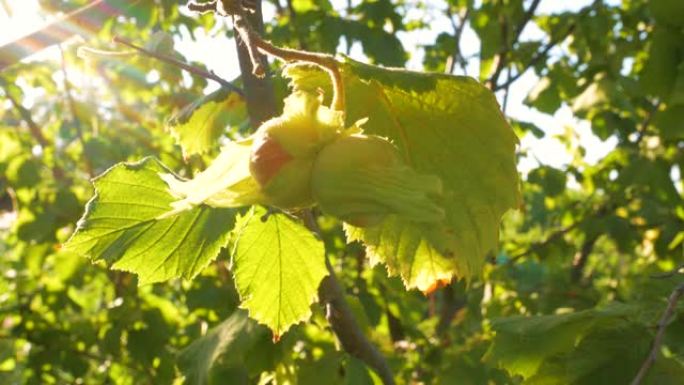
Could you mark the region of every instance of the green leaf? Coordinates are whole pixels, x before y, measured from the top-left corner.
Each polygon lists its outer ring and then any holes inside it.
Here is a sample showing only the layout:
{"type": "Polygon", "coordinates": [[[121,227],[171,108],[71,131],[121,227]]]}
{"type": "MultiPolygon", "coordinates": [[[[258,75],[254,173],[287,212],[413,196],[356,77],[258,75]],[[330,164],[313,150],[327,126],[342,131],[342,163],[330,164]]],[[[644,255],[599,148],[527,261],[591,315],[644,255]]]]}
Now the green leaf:
{"type": "Polygon", "coordinates": [[[168,127],[177,142],[182,148],[185,156],[204,153],[218,145],[218,140],[229,126],[237,126],[246,120],[246,107],[243,99],[237,94],[226,88],[222,88],[199,99],[183,108],[178,114],[169,120],[168,127]]]}
{"type": "Polygon", "coordinates": [[[527,96],[524,102],[527,105],[533,107],[542,112],[553,114],[561,105],[561,97],[556,86],[554,84],[550,77],[542,77],[539,81],[527,96]]]}
{"type": "Polygon", "coordinates": [[[31,187],[39,183],[41,179],[41,165],[39,161],[28,155],[24,155],[22,156],[18,156],[9,161],[6,171],[6,176],[9,183],[16,188],[31,187]]]}
{"type": "Polygon", "coordinates": [[[603,309],[593,309],[572,313],[531,317],[527,316],[516,316],[492,320],[492,328],[497,333],[489,350],[484,359],[493,362],[506,369],[512,374],[529,378],[539,372],[546,359],[562,354],[566,354],[572,351],[580,341],[596,327],[613,327],[623,322],[622,318],[635,312],[634,307],[620,304],[613,304],[603,309]]]}
{"type": "Polygon", "coordinates": [[[672,105],[684,105],[684,60],[682,60],[678,67],[678,72],[669,101],[667,102],[672,105]]]}
{"type": "Polygon", "coordinates": [[[350,385],[372,385],[376,383],[371,375],[371,373],[361,360],[359,360],[350,355],[347,359],[346,371],[346,380],[345,384],[350,385]]]}
{"type": "MultiPolygon", "coordinates": [[[[570,314],[535,317],[513,317],[508,320],[495,321],[493,326],[497,333],[487,359],[494,359],[513,374],[520,374],[525,378],[524,385],[600,385],[608,383],[630,383],[649,354],[652,338],[650,327],[630,318],[638,314],[637,308],[624,305],[614,304],[604,309],[594,309],[570,314]]],[[[649,372],[643,384],[676,384],[681,382],[684,367],[672,358],[660,356],[649,372]]]]}
{"type": "Polygon", "coordinates": [[[13,132],[10,131],[10,127],[0,126],[0,173],[4,174],[8,163],[17,157],[21,155],[22,151],[21,143],[13,132]]]}
{"type": "Polygon", "coordinates": [[[242,364],[245,357],[259,340],[266,334],[267,329],[248,318],[247,312],[238,309],[229,317],[202,337],[196,340],[186,348],[182,350],[178,358],[178,365],[185,379],[187,385],[201,385],[209,383],[213,368],[219,365],[223,366],[232,367],[242,364]]]}
{"type": "Polygon", "coordinates": [[[653,120],[653,124],[660,134],[661,137],[667,140],[675,140],[684,138],[684,105],[672,105],[660,110],[655,113],[653,120]]]}
{"type": "Polygon", "coordinates": [[[163,281],[174,277],[193,278],[211,261],[228,242],[228,236],[235,222],[235,212],[231,209],[216,209],[205,206],[198,206],[188,211],[158,219],[171,210],[171,204],[175,199],[167,190],[166,184],[158,174],[170,172],[154,158],[148,158],[133,164],[121,163],[111,168],[94,180],[95,194],[87,204],[85,214],[79,222],[75,233],[63,247],[68,250],[88,257],[94,261],[104,260],[114,269],[138,273],[140,284],[163,281]]]}
{"type": "Polygon", "coordinates": [[[608,105],[611,101],[614,91],[614,83],[604,76],[597,76],[597,79],[584,89],[582,93],[573,101],[572,108],[574,113],[580,116],[585,116],[592,110],[608,105]]]}
{"type": "Polygon", "coordinates": [[[545,132],[536,125],[532,123],[524,121],[516,120],[512,120],[511,124],[517,136],[523,136],[527,134],[527,133],[531,133],[534,137],[539,139],[545,137],[545,132]]]}
{"type": "MultiPolygon", "coordinates": [[[[557,384],[580,385],[601,385],[609,383],[628,384],[634,378],[642,363],[647,357],[651,340],[651,336],[643,326],[630,322],[624,321],[610,327],[600,327],[587,334],[572,351],[562,354],[555,355],[547,359],[536,374],[524,382],[525,385],[553,385],[557,384]]],[[[682,377],[673,376],[678,372],[667,372],[653,366],[652,370],[656,373],[657,381],[647,380],[642,383],[656,385],[680,382],[682,377]]],[[[667,365],[675,363],[670,359],[659,357],[657,362],[667,365]]],[[[676,370],[679,365],[679,376],[682,374],[681,364],[670,368],[676,370]]]]}
{"type": "Polygon", "coordinates": [[[667,24],[673,27],[684,27],[684,2],[677,0],[650,0],[648,3],[650,9],[657,22],[660,23],[667,24]]]}
{"type": "Polygon", "coordinates": [[[528,182],[531,183],[536,184],[542,187],[545,195],[552,196],[557,196],[561,194],[565,191],[567,175],[561,170],[548,166],[541,166],[532,170],[531,170],[528,176],[528,182]]]}
{"type": "Polygon", "coordinates": [[[283,214],[270,214],[265,220],[266,210],[260,207],[256,207],[238,221],[236,245],[233,254],[233,272],[237,288],[242,300],[241,307],[247,309],[251,317],[273,330],[275,341],[294,324],[309,318],[311,314],[310,305],[317,300],[317,290],[321,281],[327,274],[324,245],[309,231],[283,214]]]}
{"type": "Polygon", "coordinates": [[[676,79],[680,60],[680,52],[684,50],[684,46],[678,33],[667,28],[657,26],[652,33],[652,39],[650,43],[650,49],[647,57],[648,59],[641,74],[640,81],[641,86],[646,92],[665,99],[670,95],[674,85],[674,79],[676,79]]]}
{"type": "MultiPolygon", "coordinates": [[[[519,205],[520,199],[514,153],[517,140],[501,113],[492,92],[471,78],[386,69],[346,60],[342,65],[346,90],[347,124],[369,117],[363,127],[366,133],[389,138],[404,156],[406,163],[421,173],[440,177],[444,187],[442,203],[447,217],[443,223],[425,224],[390,217],[378,226],[363,228],[348,228],[348,240],[362,240],[366,245],[371,261],[385,263],[390,274],[400,274],[407,287],[427,291],[440,281],[449,280],[453,276],[469,277],[480,273],[485,256],[497,247],[499,222],[504,212],[519,205]]],[[[291,66],[286,71],[295,87],[310,91],[321,88],[330,90],[328,76],[309,66],[291,66]]]]}

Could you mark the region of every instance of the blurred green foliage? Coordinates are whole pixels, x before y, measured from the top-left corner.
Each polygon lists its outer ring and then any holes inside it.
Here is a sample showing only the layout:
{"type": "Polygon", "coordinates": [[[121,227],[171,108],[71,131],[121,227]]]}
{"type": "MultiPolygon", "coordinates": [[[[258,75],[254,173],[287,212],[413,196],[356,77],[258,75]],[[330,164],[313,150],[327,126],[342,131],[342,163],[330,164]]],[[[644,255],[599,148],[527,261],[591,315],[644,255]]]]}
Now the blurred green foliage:
{"type": "MultiPolygon", "coordinates": [[[[345,245],[340,224],[329,218],[319,218],[325,244],[363,329],[386,356],[400,384],[597,384],[630,382],[645,358],[670,291],[682,281],[680,274],[654,280],[651,275],[672,270],[684,262],[684,62],[684,9],[680,0],[624,0],[620,3],[595,1],[578,11],[529,15],[532,1],[512,0],[389,1],[268,0],[276,16],[265,21],[265,36],[276,44],[326,52],[358,46],[371,63],[402,67],[410,56],[400,37],[429,31],[433,20],[450,17],[456,27],[425,46],[425,70],[444,71],[471,61],[479,62],[478,78],[503,94],[516,74],[532,70],[540,79],[525,101],[532,108],[549,115],[568,105],[576,116],[589,121],[596,138],[616,141],[615,150],[594,164],[587,163],[571,129],[560,139],[572,154],[572,161],[561,168],[541,165],[524,176],[522,208],[504,218],[498,255],[492,255],[483,279],[471,283],[455,282],[428,296],[405,290],[399,278],[388,278],[382,267],[369,267],[360,244],[345,245]],[[467,23],[481,41],[478,57],[463,57],[455,44],[460,23],[467,23]],[[542,31],[538,39],[521,39],[523,22],[542,31]]],[[[186,177],[205,166],[217,149],[183,159],[166,122],[204,96],[207,81],[145,57],[89,62],[76,58],[76,45],[64,44],[64,58],[18,63],[0,74],[0,223],[0,383],[7,384],[220,384],[320,384],[371,384],[380,381],[361,363],[339,349],[320,305],[314,305],[312,321],[296,326],[274,345],[268,332],[244,316],[224,253],[194,280],[139,286],[134,275],[110,270],[59,248],[71,233],[92,190],[89,180],[119,161],[135,161],[151,154],[186,177]],[[84,75],[65,86],[62,66],[84,75]]],[[[145,1],[125,15],[105,22],[87,44],[108,49],[113,34],[141,43],[154,40],[156,30],[178,38],[183,31],[210,30],[233,36],[210,15],[196,16],[180,12],[177,0],[145,1]]],[[[684,304],[678,305],[669,324],[657,362],[646,381],[652,384],[679,384],[684,376],[684,304]]],[[[42,7],[49,12],[74,10],[87,1],[41,0],[42,7]]],[[[248,124],[231,115],[226,132],[207,134],[211,137],[240,137],[248,124]]],[[[526,122],[510,122],[518,135],[544,136],[544,128],[526,122]]],[[[173,50],[159,42],[151,49],[173,50]]],[[[235,110],[244,121],[244,109],[235,110]]]]}

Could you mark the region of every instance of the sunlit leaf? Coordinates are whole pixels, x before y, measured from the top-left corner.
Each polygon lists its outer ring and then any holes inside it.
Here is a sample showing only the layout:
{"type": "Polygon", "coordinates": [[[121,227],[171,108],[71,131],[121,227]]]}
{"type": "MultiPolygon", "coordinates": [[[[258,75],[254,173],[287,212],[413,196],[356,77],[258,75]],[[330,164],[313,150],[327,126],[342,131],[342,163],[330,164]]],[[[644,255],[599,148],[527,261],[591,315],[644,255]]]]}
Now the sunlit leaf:
{"type": "Polygon", "coordinates": [[[182,148],[185,156],[203,153],[218,146],[221,135],[227,132],[227,128],[238,125],[246,120],[246,108],[242,97],[226,88],[222,88],[197,100],[184,108],[168,122],[168,127],[178,143],[182,148]]]}
{"type": "Polygon", "coordinates": [[[239,220],[236,229],[237,235],[236,244],[233,254],[233,271],[237,288],[242,300],[241,306],[249,311],[249,316],[273,330],[275,341],[294,324],[307,319],[311,314],[310,306],[317,298],[317,290],[321,280],[328,274],[325,263],[323,243],[315,238],[311,232],[283,214],[272,214],[265,218],[266,210],[262,208],[255,208],[239,220]]]}
{"type": "Polygon", "coordinates": [[[85,214],[79,222],[75,233],[64,246],[66,249],[88,257],[93,261],[104,260],[114,269],[137,273],[141,284],[162,281],[177,277],[192,278],[217,256],[221,248],[227,244],[229,233],[234,224],[235,212],[230,209],[218,209],[202,206],[161,219],[157,219],[169,211],[175,198],[168,192],[166,184],[158,174],[170,172],[154,158],[147,158],[140,162],[132,164],[123,163],[116,165],[94,180],[95,194],[86,207],[85,214]]]}
{"type": "Polygon", "coordinates": [[[496,319],[492,325],[496,335],[486,357],[488,361],[495,363],[512,373],[527,378],[531,377],[538,372],[546,359],[555,355],[569,353],[594,328],[600,326],[604,327],[619,324],[624,316],[628,315],[636,309],[632,307],[617,304],[603,309],[595,309],[558,315],[549,315],[532,317],[518,316],[496,319]]]}
{"type": "Polygon", "coordinates": [[[210,331],[204,336],[198,339],[180,352],[179,359],[179,368],[185,377],[186,385],[202,385],[210,383],[211,374],[215,365],[230,366],[236,366],[244,363],[244,359],[258,340],[267,334],[267,329],[259,325],[253,320],[249,318],[246,311],[236,310],[231,316],[210,331]]]}
{"type": "MultiPolygon", "coordinates": [[[[407,163],[419,172],[440,177],[444,186],[443,205],[447,218],[443,223],[433,224],[417,223],[390,217],[378,226],[366,228],[348,228],[349,240],[362,240],[366,245],[372,262],[385,262],[390,273],[401,275],[407,287],[427,291],[440,282],[446,282],[453,276],[468,277],[480,274],[485,255],[496,248],[500,218],[505,211],[518,206],[520,199],[514,155],[517,139],[503,117],[491,92],[471,78],[384,69],[347,60],[343,66],[347,91],[347,123],[368,117],[364,132],[389,138],[401,151],[407,163]]],[[[311,90],[328,87],[328,77],[310,67],[296,66],[286,70],[296,88],[311,90]]]]}

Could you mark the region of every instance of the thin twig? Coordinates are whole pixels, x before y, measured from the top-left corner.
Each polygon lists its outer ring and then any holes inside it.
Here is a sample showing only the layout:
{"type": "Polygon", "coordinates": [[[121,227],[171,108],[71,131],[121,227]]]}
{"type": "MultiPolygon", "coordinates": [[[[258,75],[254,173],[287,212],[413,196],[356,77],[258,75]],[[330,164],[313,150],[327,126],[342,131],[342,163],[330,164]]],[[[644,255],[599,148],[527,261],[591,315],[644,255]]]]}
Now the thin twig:
{"type": "Polygon", "coordinates": [[[575,24],[571,24],[565,34],[549,42],[541,51],[537,52],[533,58],[519,71],[514,75],[507,79],[505,83],[493,86],[492,90],[497,91],[508,87],[522,76],[532,67],[545,57],[551,49],[561,42],[574,31],[575,24]]]}
{"type": "Polygon", "coordinates": [[[541,0],[533,0],[532,3],[526,12],[521,22],[518,26],[513,37],[513,42],[517,42],[519,39],[523,31],[527,25],[534,15],[537,9],[541,2],[541,0]]]}
{"type": "Polygon", "coordinates": [[[455,41],[453,54],[449,56],[447,62],[445,70],[448,74],[453,74],[457,62],[467,76],[467,71],[466,62],[461,53],[460,43],[463,31],[470,13],[470,9],[467,5],[464,9],[459,12],[457,16],[459,20],[458,24],[454,23],[454,18],[449,7],[448,6],[446,12],[454,31],[454,37],[455,41]]]}
{"type": "Polygon", "coordinates": [[[195,75],[207,79],[215,81],[222,86],[243,97],[244,97],[244,93],[242,89],[236,86],[230,82],[218,76],[214,72],[204,70],[190,65],[171,56],[151,51],[136,45],[129,41],[116,35],[113,39],[114,42],[124,45],[137,51],[145,55],[175,66],[195,75]]]}
{"type": "Polygon", "coordinates": [[[193,1],[188,3],[187,5],[188,9],[194,12],[197,12],[202,14],[211,12],[215,12],[217,7],[218,2],[219,1],[215,0],[210,2],[204,3],[197,3],[193,1]]]}
{"type": "MultiPolygon", "coordinates": [[[[34,120],[30,111],[24,107],[21,103],[14,98],[11,94],[7,84],[4,80],[0,78],[0,85],[5,95],[10,101],[28,127],[31,135],[44,150],[51,145],[50,141],[44,136],[40,127],[34,120]]],[[[54,178],[57,180],[65,180],[66,176],[63,169],[57,165],[56,160],[51,170],[54,178]]]]}
{"type": "Polygon", "coordinates": [[[590,219],[594,219],[601,218],[609,214],[613,208],[612,204],[607,203],[599,206],[597,208],[592,214],[588,214],[584,217],[568,226],[557,230],[551,233],[545,240],[533,243],[525,250],[511,257],[507,262],[507,264],[513,264],[519,259],[524,257],[531,253],[543,248],[560,237],[575,229],[590,219]]]}
{"type": "Polygon", "coordinates": [[[64,51],[60,43],[59,47],[61,58],[61,71],[63,75],[64,88],[68,105],[72,116],[72,121],[76,130],[78,139],[83,151],[86,171],[90,178],[94,177],[94,173],[91,160],[86,154],[86,147],[81,122],[79,118],[75,101],[73,97],[66,67],[66,59],[64,51]]]}
{"type": "Polygon", "coordinates": [[[637,137],[634,144],[639,144],[642,140],[647,131],[648,127],[650,124],[655,114],[658,110],[662,101],[656,99],[655,103],[651,104],[649,109],[647,110],[646,115],[644,119],[641,124],[637,128],[637,137]]]}
{"type": "Polygon", "coordinates": [[[572,262],[570,275],[571,279],[571,282],[575,283],[579,281],[582,277],[585,267],[590,255],[592,252],[596,243],[600,236],[600,234],[596,235],[589,236],[585,239],[580,248],[575,255],[572,262]]]}
{"type": "Polygon", "coordinates": [[[566,234],[574,229],[582,223],[582,221],[578,221],[567,227],[557,230],[550,234],[547,238],[542,241],[537,242],[533,243],[525,250],[511,257],[508,261],[509,264],[511,264],[535,251],[543,248],[552,242],[566,234]]]}
{"type": "Polygon", "coordinates": [[[488,87],[492,90],[497,89],[498,80],[503,70],[508,64],[508,55],[509,55],[513,44],[517,42],[529,21],[532,19],[541,1],[542,0],[533,0],[532,3],[523,16],[522,20],[517,26],[513,34],[512,39],[508,40],[507,28],[506,23],[501,22],[503,40],[501,49],[495,58],[496,67],[494,73],[487,82],[488,87]]]}
{"type": "MultiPolygon", "coordinates": [[[[489,82],[488,84],[493,91],[497,91],[510,86],[514,82],[518,80],[526,71],[543,59],[544,59],[548,52],[558,44],[564,41],[566,37],[572,33],[576,27],[576,23],[572,22],[568,27],[565,33],[555,39],[553,39],[540,51],[515,75],[507,80],[506,83],[500,85],[489,82]]],[[[601,0],[594,0],[592,4],[582,9],[577,17],[582,17],[587,14],[595,7],[601,4],[601,0]]],[[[522,29],[518,30],[521,34],[522,29]]]]}
{"type": "Polygon", "coordinates": [[[508,35],[508,26],[503,14],[500,14],[498,22],[500,27],[502,43],[498,53],[493,57],[494,71],[492,75],[486,83],[487,87],[493,91],[496,86],[502,70],[507,66],[507,59],[510,49],[508,42],[509,42],[508,35]]]}
{"type": "Polygon", "coordinates": [[[659,354],[666,328],[675,310],[678,301],[683,294],[684,296],[684,283],[680,283],[673,291],[669,297],[667,306],[658,323],[658,329],[655,337],[653,341],[651,351],[644,362],[630,385],[640,385],[645,378],[649,370],[655,362],[659,354]]]}
{"type": "MultiPolygon", "coordinates": [[[[508,104],[510,87],[506,86],[504,89],[504,95],[502,103],[501,109],[504,115],[506,115],[507,107],[508,104]]],[[[507,69],[506,79],[506,83],[510,85],[509,81],[511,77],[511,66],[508,66],[507,69]]]]}
{"type": "Polygon", "coordinates": [[[48,140],[46,139],[37,123],[33,119],[30,112],[18,101],[12,96],[9,89],[4,81],[0,79],[0,86],[3,90],[5,95],[19,114],[28,127],[31,135],[38,143],[41,147],[46,148],[49,144],[48,140]]]}

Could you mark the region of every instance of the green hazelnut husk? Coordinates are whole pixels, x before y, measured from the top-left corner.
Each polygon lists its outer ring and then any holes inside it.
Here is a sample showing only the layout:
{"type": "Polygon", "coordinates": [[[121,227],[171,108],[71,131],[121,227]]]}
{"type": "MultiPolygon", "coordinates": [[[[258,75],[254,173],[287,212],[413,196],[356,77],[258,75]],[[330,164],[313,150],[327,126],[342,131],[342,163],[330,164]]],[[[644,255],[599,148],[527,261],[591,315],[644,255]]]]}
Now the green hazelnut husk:
{"type": "Polygon", "coordinates": [[[421,222],[432,222],[444,219],[444,210],[437,204],[436,199],[442,192],[441,180],[436,176],[420,174],[405,164],[397,148],[389,141],[381,137],[357,134],[340,137],[322,148],[315,160],[311,176],[311,187],[312,195],[323,211],[355,226],[364,227],[376,225],[391,213],[412,221],[421,222]]]}
{"type": "Polygon", "coordinates": [[[284,209],[296,209],[314,205],[310,187],[311,170],[318,151],[338,135],[342,126],[341,113],[336,113],[321,105],[321,99],[314,95],[304,92],[295,92],[286,99],[283,114],[262,124],[255,134],[250,159],[250,172],[260,186],[267,204],[284,209]]]}

